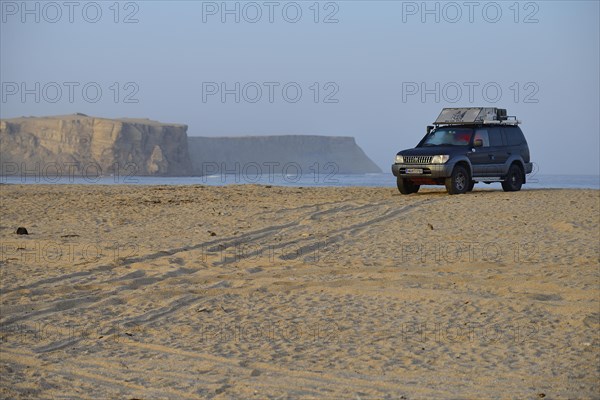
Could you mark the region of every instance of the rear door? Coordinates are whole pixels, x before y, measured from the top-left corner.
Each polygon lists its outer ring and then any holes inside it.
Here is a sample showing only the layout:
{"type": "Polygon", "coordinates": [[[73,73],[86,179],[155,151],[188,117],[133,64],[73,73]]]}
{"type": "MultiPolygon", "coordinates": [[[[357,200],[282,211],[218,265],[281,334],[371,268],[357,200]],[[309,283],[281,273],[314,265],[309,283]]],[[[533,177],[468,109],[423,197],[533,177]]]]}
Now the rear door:
{"type": "Polygon", "coordinates": [[[510,152],[506,146],[504,140],[503,129],[505,128],[499,127],[491,127],[489,130],[489,134],[492,157],[494,167],[496,175],[501,175],[503,173],[504,165],[510,156],[510,152]]]}

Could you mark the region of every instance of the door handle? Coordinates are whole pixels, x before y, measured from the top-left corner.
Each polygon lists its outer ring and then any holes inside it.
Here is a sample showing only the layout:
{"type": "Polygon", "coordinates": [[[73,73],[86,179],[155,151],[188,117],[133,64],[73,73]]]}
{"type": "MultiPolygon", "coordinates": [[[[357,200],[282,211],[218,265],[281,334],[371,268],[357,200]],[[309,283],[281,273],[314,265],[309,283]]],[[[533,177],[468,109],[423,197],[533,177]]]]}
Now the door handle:
{"type": "Polygon", "coordinates": [[[492,154],[490,154],[489,157],[492,161],[493,160],[495,159],[495,156],[492,154]]]}

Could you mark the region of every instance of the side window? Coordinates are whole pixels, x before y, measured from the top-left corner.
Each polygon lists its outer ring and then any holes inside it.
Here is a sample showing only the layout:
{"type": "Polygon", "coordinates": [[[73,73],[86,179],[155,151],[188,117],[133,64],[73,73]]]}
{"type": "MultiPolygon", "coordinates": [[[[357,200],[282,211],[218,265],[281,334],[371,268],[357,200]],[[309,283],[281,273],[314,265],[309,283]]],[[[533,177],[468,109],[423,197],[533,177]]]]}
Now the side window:
{"type": "Polygon", "coordinates": [[[482,142],[482,147],[489,147],[490,145],[489,137],[487,129],[477,129],[474,136],[473,143],[475,145],[476,141],[481,140],[482,142]]]}
{"type": "Polygon", "coordinates": [[[489,132],[490,146],[503,146],[503,143],[502,132],[500,128],[492,128],[489,132]]]}
{"type": "Polygon", "coordinates": [[[519,128],[505,128],[504,131],[506,135],[507,143],[509,146],[513,146],[520,145],[523,141],[523,136],[519,128]]]}
{"type": "Polygon", "coordinates": [[[514,128],[517,133],[517,134],[519,138],[519,144],[527,143],[526,142],[526,141],[522,131],[519,127],[515,127],[517,128],[514,128]]]}

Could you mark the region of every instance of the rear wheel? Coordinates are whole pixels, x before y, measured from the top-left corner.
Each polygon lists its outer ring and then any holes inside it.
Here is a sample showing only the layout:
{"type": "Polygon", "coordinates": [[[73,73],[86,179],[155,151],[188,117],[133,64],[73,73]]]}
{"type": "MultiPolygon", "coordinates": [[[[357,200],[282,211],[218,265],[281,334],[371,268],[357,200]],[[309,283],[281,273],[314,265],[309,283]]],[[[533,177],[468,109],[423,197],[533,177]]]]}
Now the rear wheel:
{"type": "Polygon", "coordinates": [[[446,188],[448,193],[452,195],[455,194],[462,194],[466,193],[469,187],[471,180],[467,169],[459,165],[455,166],[450,177],[446,178],[445,183],[446,188]]]}
{"type": "Polygon", "coordinates": [[[397,177],[397,187],[401,194],[408,194],[417,193],[420,187],[420,185],[415,184],[408,180],[400,177],[397,177]]]}
{"type": "Polygon", "coordinates": [[[467,191],[470,192],[474,189],[475,183],[475,181],[471,181],[467,188],[467,191]]]}
{"type": "Polygon", "coordinates": [[[502,182],[502,186],[503,190],[509,192],[514,191],[518,191],[521,189],[523,182],[523,171],[518,165],[514,164],[510,166],[506,179],[502,182]]]}

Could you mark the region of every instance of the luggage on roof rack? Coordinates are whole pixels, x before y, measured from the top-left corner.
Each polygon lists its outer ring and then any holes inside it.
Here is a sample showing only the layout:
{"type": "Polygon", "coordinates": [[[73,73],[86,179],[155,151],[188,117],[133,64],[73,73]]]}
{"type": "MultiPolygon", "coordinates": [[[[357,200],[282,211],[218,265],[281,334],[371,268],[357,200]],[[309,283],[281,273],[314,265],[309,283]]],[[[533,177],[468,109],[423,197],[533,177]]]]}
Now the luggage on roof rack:
{"type": "Polygon", "coordinates": [[[494,124],[517,125],[521,122],[514,116],[508,116],[506,109],[502,109],[493,107],[471,107],[469,108],[444,108],[434,123],[434,125],[449,124],[494,124]]]}

